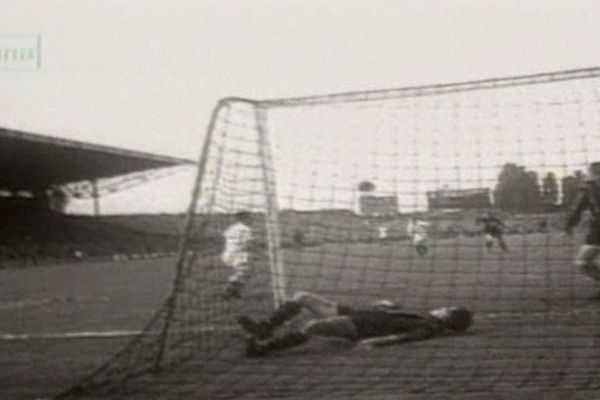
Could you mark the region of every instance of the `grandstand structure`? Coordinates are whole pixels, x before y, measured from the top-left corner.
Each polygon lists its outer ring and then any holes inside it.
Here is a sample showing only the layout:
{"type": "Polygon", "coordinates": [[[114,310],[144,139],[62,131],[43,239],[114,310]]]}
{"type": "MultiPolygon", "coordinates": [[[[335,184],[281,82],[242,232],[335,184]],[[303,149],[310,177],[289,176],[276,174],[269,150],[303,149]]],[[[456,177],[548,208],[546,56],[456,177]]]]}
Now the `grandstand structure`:
{"type": "Polygon", "coordinates": [[[394,196],[388,196],[368,194],[360,194],[358,212],[364,216],[379,216],[394,215],[399,212],[397,198],[394,196]]]}
{"type": "Polygon", "coordinates": [[[99,199],[102,195],[118,191],[151,180],[155,171],[178,166],[193,164],[193,161],[153,154],[52,137],[0,127],[0,191],[4,192],[4,197],[17,196],[24,193],[30,193],[19,197],[30,198],[51,196],[51,190],[63,189],[67,195],[79,198],[93,198],[95,202],[95,212],[100,213],[99,199]]]}
{"type": "MultiPolygon", "coordinates": [[[[486,205],[504,164],[516,163],[541,176],[549,172],[564,178],[600,158],[600,67],[456,83],[267,100],[225,98],[216,105],[208,127],[177,259],[173,289],[143,330],[130,344],[58,397],[62,399],[147,399],[151,398],[262,399],[341,398],[345,399],[516,398],[596,398],[600,392],[600,339],[600,304],[596,298],[598,285],[570,265],[585,232],[579,230],[571,241],[560,234],[560,221],[542,230],[506,235],[510,253],[486,250],[481,235],[462,235],[460,229],[473,223],[472,213],[453,215],[453,230],[432,233],[428,256],[418,257],[409,241],[393,232],[406,232],[410,214],[391,216],[385,225],[397,240],[385,246],[364,239],[373,226],[354,211],[361,195],[358,185],[366,176],[377,183],[378,191],[394,199],[390,208],[417,213],[428,210],[428,195],[448,186],[458,191],[441,202],[464,202],[464,194],[474,194],[476,207],[486,205]],[[472,334],[366,353],[344,346],[317,344],[262,360],[244,359],[244,339],[235,319],[241,314],[263,317],[298,290],[314,291],[343,304],[364,305],[389,298],[409,311],[425,311],[439,306],[462,305],[476,312],[472,334]],[[221,294],[227,276],[217,248],[197,247],[206,237],[218,234],[241,210],[251,212],[260,249],[253,264],[253,277],[242,300],[227,300],[221,294]],[[310,245],[285,243],[298,230],[311,234],[310,245]]],[[[543,218],[564,221],[564,210],[543,218]]],[[[526,222],[540,216],[520,215],[526,222]]]]}
{"type": "MultiPolygon", "coordinates": [[[[16,249],[28,242],[30,247],[40,247],[38,241],[52,241],[49,245],[52,249],[44,252],[56,255],[56,247],[69,245],[57,243],[62,235],[64,240],[82,240],[82,231],[89,231],[90,241],[95,241],[92,237],[96,235],[96,241],[117,241],[122,232],[105,225],[100,226],[100,221],[91,223],[83,217],[62,215],[69,198],[82,198],[93,199],[95,217],[100,215],[100,198],[105,195],[145,183],[157,178],[170,175],[194,164],[189,160],[58,138],[0,127],[0,216],[2,225],[8,234],[3,236],[1,258],[19,257],[23,251],[16,249]],[[39,230],[46,225],[54,225],[61,233],[39,230]]],[[[143,235],[129,232],[125,235],[133,242],[141,242],[143,235]]],[[[107,249],[92,249],[92,252],[111,251],[107,249]]]]}
{"type": "Polygon", "coordinates": [[[430,210],[449,209],[467,209],[488,208],[492,207],[491,198],[491,190],[488,188],[481,188],[454,190],[446,188],[427,192],[428,207],[430,210]]]}

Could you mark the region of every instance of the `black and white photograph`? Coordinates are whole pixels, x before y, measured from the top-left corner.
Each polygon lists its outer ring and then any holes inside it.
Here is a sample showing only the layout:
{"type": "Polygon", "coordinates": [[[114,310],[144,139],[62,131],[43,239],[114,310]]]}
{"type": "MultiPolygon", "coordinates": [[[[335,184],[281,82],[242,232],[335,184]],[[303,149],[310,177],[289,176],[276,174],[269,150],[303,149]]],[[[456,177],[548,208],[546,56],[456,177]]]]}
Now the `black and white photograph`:
{"type": "Polygon", "coordinates": [[[0,0],[0,400],[592,400],[600,397],[600,2],[585,0],[0,0]]]}

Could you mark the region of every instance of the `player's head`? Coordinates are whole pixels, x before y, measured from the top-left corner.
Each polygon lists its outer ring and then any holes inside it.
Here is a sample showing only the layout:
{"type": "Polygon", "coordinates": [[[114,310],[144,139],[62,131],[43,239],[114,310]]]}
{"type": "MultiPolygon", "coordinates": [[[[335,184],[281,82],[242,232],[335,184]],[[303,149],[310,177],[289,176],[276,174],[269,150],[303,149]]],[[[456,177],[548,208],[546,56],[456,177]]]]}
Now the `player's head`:
{"type": "Polygon", "coordinates": [[[252,221],[252,216],[250,212],[244,211],[240,211],[234,214],[234,216],[236,221],[246,224],[250,224],[252,221]]]}
{"type": "Polygon", "coordinates": [[[444,307],[430,311],[431,316],[439,320],[444,324],[445,328],[449,329],[455,332],[464,332],[472,325],[473,319],[473,314],[467,309],[460,307],[444,307]]]}
{"type": "Polygon", "coordinates": [[[590,179],[597,180],[599,180],[600,178],[600,162],[592,162],[589,166],[589,171],[590,179]]]}

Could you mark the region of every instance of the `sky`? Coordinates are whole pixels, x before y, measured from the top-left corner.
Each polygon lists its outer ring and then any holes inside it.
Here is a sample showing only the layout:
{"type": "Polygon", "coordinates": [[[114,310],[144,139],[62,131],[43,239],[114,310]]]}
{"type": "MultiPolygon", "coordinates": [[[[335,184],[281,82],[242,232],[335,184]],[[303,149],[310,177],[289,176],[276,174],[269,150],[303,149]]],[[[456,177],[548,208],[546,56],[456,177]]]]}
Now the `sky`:
{"type": "MultiPolygon", "coordinates": [[[[0,125],[52,136],[198,160],[212,109],[221,98],[231,96],[262,99],[431,84],[599,66],[600,2],[579,0],[411,0],[234,0],[166,1],[138,0],[102,1],[72,0],[68,1],[0,0],[0,39],[3,35],[36,34],[41,36],[41,67],[34,71],[0,71],[0,125]]],[[[187,207],[195,171],[189,170],[140,187],[104,197],[101,205],[103,214],[181,212],[187,207]]],[[[85,200],[71,203],[70,212],[90,213],[93,206],[85,200]]]]}

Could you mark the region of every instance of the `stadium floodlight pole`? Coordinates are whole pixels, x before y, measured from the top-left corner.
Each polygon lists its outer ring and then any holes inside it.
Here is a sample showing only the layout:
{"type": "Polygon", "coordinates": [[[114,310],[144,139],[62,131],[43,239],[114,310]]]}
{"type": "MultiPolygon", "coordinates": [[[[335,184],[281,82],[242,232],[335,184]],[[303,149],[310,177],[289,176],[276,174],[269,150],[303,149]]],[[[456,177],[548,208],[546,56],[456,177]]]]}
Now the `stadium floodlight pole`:
{"type": "Polygon", "coordinates": [[[177,298],[184,280],[184,268],[186,264],[188,244],[190,239],[192,229],[198,200],[202,189],[204,176],[210,148],[218,117],[221,111],[227,103],[235,99],[230,98],[226,98],[219,101],[215,107],[211,116],[208,127],[199,161],[195,182],[193,188],[190,202],[188,208],[181,238],[175,267],[176,271],[172,291],[166,303],[166,313],[165,320],[159,340],[159,347],[155,362],[154,369],[159,370],[163,359],[169,330],[170,329],[177,298]]]}
{"type": "Polygon", "coordinates": [[[266,205],[266,211],[265,213],[268,243],[269,261],[271,272],[271,282],[274,299],[274,304],[276,308],[285,301],[286,297],[285,291],[284,266],[281,250],[281,235],[278,217],[279,212],[276,189],[276,179],[271,149],[271,144],[268,137],[268,133],[266,125],[266,109],[259,104],[255,104],[254,107],[256,124],[256,128],[258,133],[259,146],[258,150],[262,173],[263,187],[265,195],[266,205]]]}

